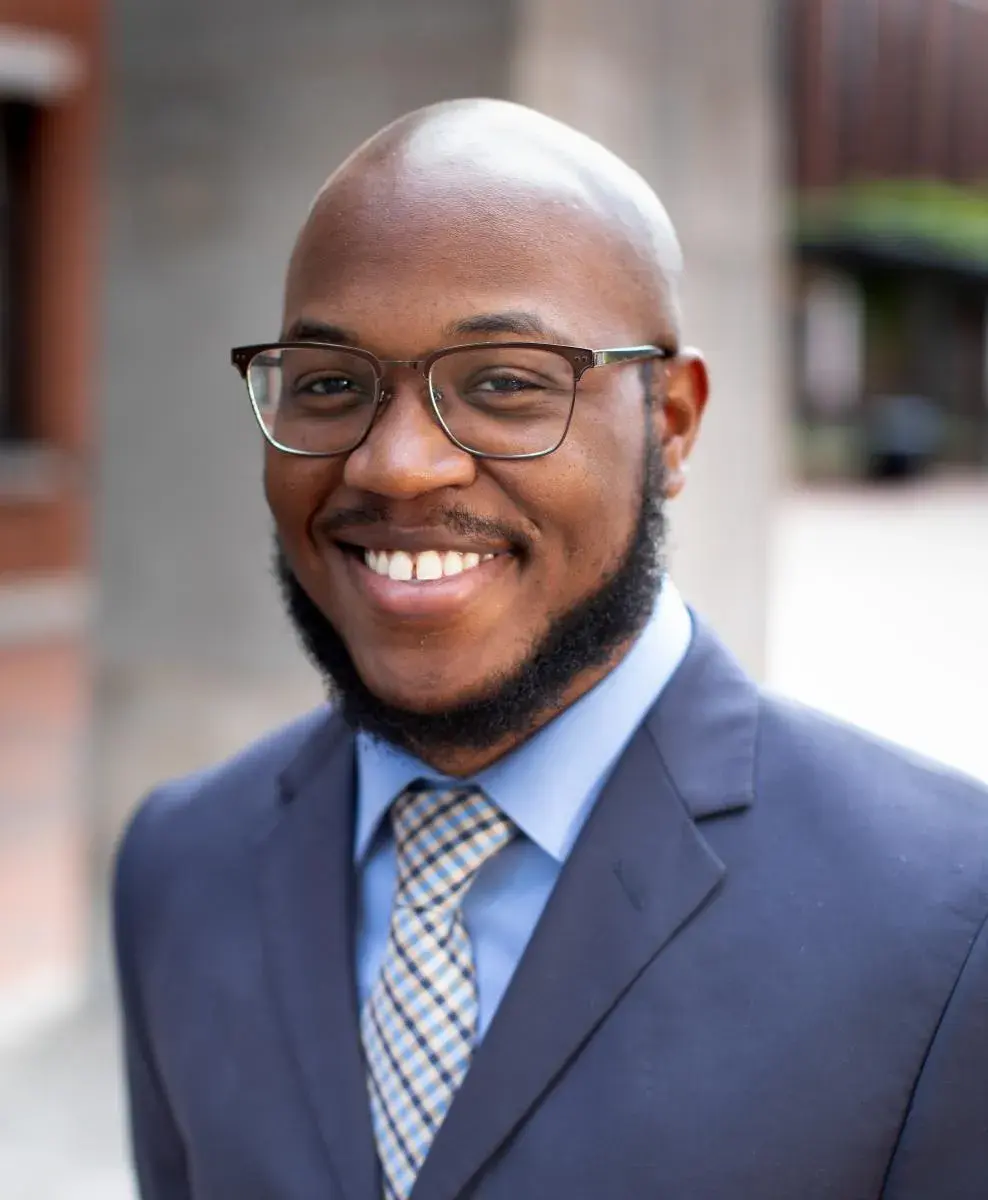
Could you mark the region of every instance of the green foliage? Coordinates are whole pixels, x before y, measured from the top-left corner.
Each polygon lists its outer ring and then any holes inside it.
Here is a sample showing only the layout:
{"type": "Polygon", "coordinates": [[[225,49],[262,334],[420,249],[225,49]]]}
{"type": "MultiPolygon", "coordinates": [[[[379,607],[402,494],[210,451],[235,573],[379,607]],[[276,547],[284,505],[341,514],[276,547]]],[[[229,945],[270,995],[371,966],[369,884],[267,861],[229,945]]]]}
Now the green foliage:
{"type": "Polygon", "coordinates": [[[794,218],[795,232],[798,242],[832,242],[852,238],[858,242],[905,242],[953,260],[960,259],[988,267],[988,184],[964,187],[937,181],[913,180],[877,180],[854,183],[827,190],[803,192],[796,200],[794,218]]]}

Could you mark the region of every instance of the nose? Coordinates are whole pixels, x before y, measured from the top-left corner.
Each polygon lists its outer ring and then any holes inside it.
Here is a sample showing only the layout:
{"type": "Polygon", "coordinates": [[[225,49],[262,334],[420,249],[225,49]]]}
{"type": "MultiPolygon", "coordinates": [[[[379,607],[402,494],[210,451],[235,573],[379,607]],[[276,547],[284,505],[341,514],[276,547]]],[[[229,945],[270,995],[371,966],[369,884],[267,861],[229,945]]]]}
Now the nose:
{"type": "Polygon", "coordinates": [[[426,381],[417,373],[401,382],[395,378],[389,382],[382,409],[366,439],[347,458],[344,470],[344,482],[353,488],[398,500],[411,499],[442,488],[470,486],[476,476],[476,459],[458,447],[446,436],[433,411],[426,381]]]}

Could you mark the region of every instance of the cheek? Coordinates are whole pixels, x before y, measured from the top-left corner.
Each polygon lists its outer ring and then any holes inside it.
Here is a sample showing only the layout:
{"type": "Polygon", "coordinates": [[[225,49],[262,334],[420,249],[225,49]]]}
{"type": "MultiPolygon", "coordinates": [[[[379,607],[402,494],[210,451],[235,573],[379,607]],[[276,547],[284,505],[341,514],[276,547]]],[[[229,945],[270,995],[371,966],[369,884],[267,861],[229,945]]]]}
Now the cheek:
{"type": "Polygon", "coordinates": [[[594,590],[601,578],[619,563],[630,541],[640,511],[644,445],[644,407],[639,403],[618,422],[596,405],[574,420],[569,435],[560,450],[543,461],[543,471],[533,479],[522,504],[528,511],[544,514],[540,523],[545,540],[544,581],[550,595],[558,596],[562,606],[594,590]]]}
{"type": "Polygon", "coordinates": [[[643,404],[636,397],[634,402],[588,402],[574,417],[568,467],[573,476],[572,489],[581,496],[580,511],[571,531],[570,541],[598,575],[614,566],[624,553],[638,517],[640,505],[645,437],[645,412],[643,404]]]}
{"type": "Polygon", "coordinates": [[[337,485],[343,467],[330,460],[291,458],[269,447],[264,462],[264,487],[266,499],[282,543],[290,553],[294,564],[301,565],[308,553],[313,553],[309,534],[312,518],[324,505],[327,497],[337,485]]]}

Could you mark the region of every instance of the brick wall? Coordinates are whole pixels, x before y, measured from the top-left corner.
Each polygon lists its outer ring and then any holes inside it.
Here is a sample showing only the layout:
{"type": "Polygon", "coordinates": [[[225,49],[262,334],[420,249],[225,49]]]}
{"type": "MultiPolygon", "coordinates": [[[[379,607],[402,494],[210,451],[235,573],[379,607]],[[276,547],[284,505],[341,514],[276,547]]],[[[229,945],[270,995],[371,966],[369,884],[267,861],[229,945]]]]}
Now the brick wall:
{"type": "Polygon", "coordinates": [[[98,0],[0,0],[0,28],[57,35],[70,43],[84,69],[77,86],[48,102],[42,101],[30,147],[27,263],[22,326],[27,345],[26,399],[37,444],[14,462],[0,458],[0,581],[22,574],[82,568],[87,558],[88,499],[86,490],[94,329],[95,183],[97,169],[98,107],[102,69],[98,0]]]}
{"type": "Polygon", "coordinates": [[[22,445],[0,444],[0,1043],[71,999],[83,972],[88,900],[83,764],[89,717],[89,679],[86,663],[86,607],[81,584],[89,568],[89,470],[92,362],[97,291],[94,278],[98,108],[101,74],[101,32],[98,0],[0,0],[0,34],[8,51],[17,38],[55,35],[81,68],[76,84],[59,93],[30,95],[0,70],[0,100],[28,100],[37,108],[28,145],[25,179],[24,289],[17,299],[17,335],[25,340],[24,398],[30,439],[22,445]]]}

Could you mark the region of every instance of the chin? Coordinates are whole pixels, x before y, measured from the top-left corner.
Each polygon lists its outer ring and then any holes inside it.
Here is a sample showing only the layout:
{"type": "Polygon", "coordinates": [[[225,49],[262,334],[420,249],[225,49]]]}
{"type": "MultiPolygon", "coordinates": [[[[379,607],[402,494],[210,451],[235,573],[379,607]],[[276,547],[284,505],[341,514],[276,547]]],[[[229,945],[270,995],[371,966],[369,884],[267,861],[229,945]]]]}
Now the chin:
{"type": "Polygon", "coordinates": [[[404,670],[377,664],[366,670],[358,663],[357,668],[365,687],[380,702],[396,709],[425,716],[438,715],[455,710],[465,704],[483,699],[497,689],[496,677],[473,676],[466,678],[458,671],[440,671],[404,670]]]}

